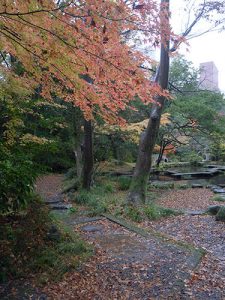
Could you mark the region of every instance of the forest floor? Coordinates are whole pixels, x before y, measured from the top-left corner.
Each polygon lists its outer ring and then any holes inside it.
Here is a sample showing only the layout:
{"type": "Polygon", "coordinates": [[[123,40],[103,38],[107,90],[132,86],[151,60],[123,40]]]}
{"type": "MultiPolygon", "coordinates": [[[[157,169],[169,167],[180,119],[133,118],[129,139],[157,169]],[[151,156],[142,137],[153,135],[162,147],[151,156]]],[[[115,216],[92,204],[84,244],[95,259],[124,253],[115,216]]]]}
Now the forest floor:
{"type": "MultiPolygon", "coordinates": [[[[83,263],[78,270],[67,273],[62,280],[56,283],[48,283],[42,290],[43,298],[33,296],[29,299],[104,299],[216,299],[220,300],[225,299],[225,236],[224,223],[216,222],[214,217],[206,215],[200,216],[181,215],[164,218],[154,221],[144,221],[138,224],[118,222],[114,219],[103,217],[97,218],[87,217],[83,218],[75,214],[60,213],[63,219],[73,230],[94,247],[94,254],[87,262],[83,263]]],[[[180,209],[195,210],[207,208],[209,204],[213,204],[211,192],[205,189],[187,189],[185,190],[163,190],[157,202],[166,207],[180,209]]],[[[59,175],[47,175],[37,180],[37,190],[45,199],[61,193],[61,185],[63,177],[59,175]]]]}

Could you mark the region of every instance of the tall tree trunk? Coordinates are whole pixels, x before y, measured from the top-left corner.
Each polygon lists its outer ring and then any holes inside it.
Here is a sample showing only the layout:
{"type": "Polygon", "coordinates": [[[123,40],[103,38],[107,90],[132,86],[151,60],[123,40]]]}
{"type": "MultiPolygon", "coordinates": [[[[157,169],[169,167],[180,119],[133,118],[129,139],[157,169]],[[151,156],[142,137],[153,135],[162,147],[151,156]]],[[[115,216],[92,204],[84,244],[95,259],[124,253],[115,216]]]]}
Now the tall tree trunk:
{"type": "MultiPolygon", "coordinates": [[[[165,97],[159,96],[157,97],[155,105],[154,103],[150,112],[150,117],[147,128],[142,135],[140,140],[137,160],[129,192],[127,199],[128,204],[135,205],[141,204],[145,202],[147,185],[149,178],[150,171],[152,162],[152,155],[156,140],[158,134],[161,116],[165,101],[165,97]]],[[[169,39],[166,43],[162,43],[161,46],[159,69],[157,73],[155,81],[159,84],[162,89],[167,89],[168,84],[169,66],[169,39]]],[[[161,0],[162,9],[166,9],[169,10],[169,0],[161,0]],[[166,7],[163,5],[168,5],[166,7]]],[[[168,29],[169,27],[169,19],[168,21],[168,29]]]]}
{"type": "Polygon", "coordinates": [[[75,149],[74,148],[74,152],[76,163],[76,173],[78,181],[80,181],[82,176],[82,155],[81,146],[79,143],[75,149]]]}
{"type": "Polygon", "coordinates": [[[75,156],[76,166],[76,178],[80,183],[82,179],[83,163],[82,150],[83,136],[83,132],[82,128],[84,121],[82,113],[75,107],[73,105],[71,110],[72,112],[72,120],[73,140],[73,151],[75,156]]]}
{"type": "Polygon", "coordinates": [[[83,147],[84,145],[83,152],[83,188],[86,189],[90,189],[91,185],[92,185],[93,167],[94,167],[93,150],[93,131],[92,122],[90,121],[86,121],[85,119],[84,124],[84,142],[83,147]]]}

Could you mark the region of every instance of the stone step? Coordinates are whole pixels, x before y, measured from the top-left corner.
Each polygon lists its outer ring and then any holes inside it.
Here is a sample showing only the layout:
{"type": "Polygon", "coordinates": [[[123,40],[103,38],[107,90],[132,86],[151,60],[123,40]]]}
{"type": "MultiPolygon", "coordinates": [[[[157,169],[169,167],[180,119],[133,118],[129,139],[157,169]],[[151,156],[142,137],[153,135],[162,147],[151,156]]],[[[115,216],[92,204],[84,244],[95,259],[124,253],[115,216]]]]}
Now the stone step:
{"type": "Polygon", "coordinates": [[[186,212],[185,210],[185,215],[189,215],[194,216],[202,215],[206,213],[206,210],[187,210],[186,212]]]}
{"type": "Polygon", "coordinates": [[[195,185],[195,183],[190,186],[193,188],[203,188],[205,186],[202,184],[198,184],[196,183],[195,185]]]}
{"type": "Polygon", "coordinates": [[[219,188],[215,188],[211,190],[213,191],[213,192],[217,194],[225,194],[225,189],[219,188]]]}
{"type": "Polygon", "coordinates": [[[54,203],[56,204],[51,204],[49,205],[52,210],[66,210],[72,208],[72,204],[60,203],[54,203]]]}
{"type": "Polygon", "coordinates": [[[56,196],[46,199],[44,199],[44,203],[50,205],[50,204],[54,204],[62,202],[62,196],[56,196]]]}

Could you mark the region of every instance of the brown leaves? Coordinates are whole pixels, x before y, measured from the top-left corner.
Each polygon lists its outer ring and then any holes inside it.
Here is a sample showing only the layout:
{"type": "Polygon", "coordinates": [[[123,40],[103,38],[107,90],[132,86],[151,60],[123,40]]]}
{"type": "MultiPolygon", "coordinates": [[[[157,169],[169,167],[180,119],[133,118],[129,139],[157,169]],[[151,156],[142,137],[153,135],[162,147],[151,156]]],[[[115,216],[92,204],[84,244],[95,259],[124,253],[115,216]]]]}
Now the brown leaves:
{"type": "Polygon", "coordinates": [[[203,188],[197,188],[193,189],[189,188],[191,189],[181,190],[174,190],[166,192],[157,200],[157,204],[161,205],[165,207],[179,209],[185,209],[192,210],[205,209],[210,205],[211,205],[216,202],[211,200],[213,194],[209,189],[203,188]]]}

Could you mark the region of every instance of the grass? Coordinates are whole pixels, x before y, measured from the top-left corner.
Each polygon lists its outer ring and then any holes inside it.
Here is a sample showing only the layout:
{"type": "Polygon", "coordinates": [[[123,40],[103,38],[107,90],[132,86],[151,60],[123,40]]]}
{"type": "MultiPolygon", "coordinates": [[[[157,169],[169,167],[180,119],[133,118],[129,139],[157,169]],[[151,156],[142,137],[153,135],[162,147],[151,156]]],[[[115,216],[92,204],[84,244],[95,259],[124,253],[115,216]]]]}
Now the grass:
{"type": "Polygon", "coordinates": [[[175,187],[175,188],[179,190],[179,189],[183,189],[182,190],[190,188],[190,185],[185,183],[178,183],[180,184],[176,184],[175,187]]]}
{"type": "Polygon", "coordinates": [[[56,219],[51,218],[47,209],[39,201],[35,201],[25,212],[15,215],[0,217],[0,282],[5,282],[11,279],[30,277],[30,274],[35,275],[39,283],[45,283],[52,280],[56,281],[60,279],[64,273],[76,267],[91,254],[91,249],[76,235],[56,219]],[[54,230],[53,234],[51,231],[52,227],[54,230]]]}
{"type": "Polygon", "coordinates": [[[144,209],[144,212],[146,216],[149,220],[155,220],[159,219],[163,217],[168,217],[173,215],[177,215],[177,212],[171,209],[162,207],[155,205],[151,204],[153,205],[146,206],[144,209]]]}
{"type": "Polygon", "coordinates": [[[214,201],[221,202],[225,202],[225,198],[220,195],[216,195],[211,199],[214,201]]]}
{"type": "Polygon", "coordinates": [[[174,189],[175,188],[175,184],[173,182],[169,182],[163,183],[164,182],[160,183],[159,182],[157,183],[151,183],[150,188],[159,189],[166,190],[170,189],[174,189]]]}
{"type": "MultiPolygon", "coordinates": [[[[108,213],[115,216],[120,217],[131,220],[135,222],[141,222],[144,220],[155,220],[164,217],[166,217],[177,214],[177,212],[166,208],[160,207],[156,205],[157,199],[162,192],[159,188],[150,187],[147,193],[147,198],[146,205],[144,205],[137,207],[130,206],[126,204],[127,191],[129,187],[130,182],[130,178],[125,176],[121,176],[117,178],[113,177],[101,177],[95,185],[90,191],[82,190],[78,192],[74,193],[73,200],[78,210],[85,207],[88,211],[89,216],[95,216],[103,214],[108,213]]],[[[173,188],[174,185],[170,184],[167,188],[173,188]]]]}
{"type": "Polygon", "coordinates": [[[118,188],[123,191],[125,191],[129,189],[131,182],[131,178],[129,177],[124,176],[120,176],[118,179],[118,188]]]}

